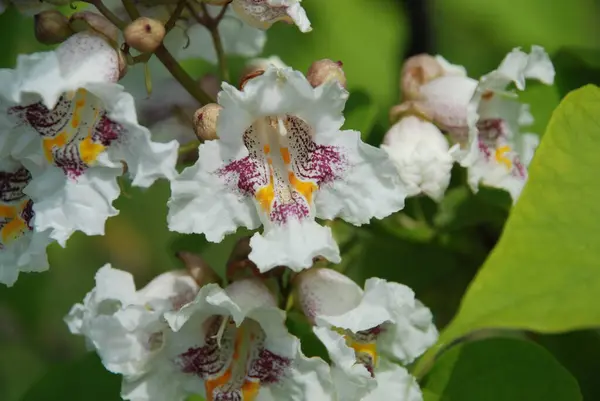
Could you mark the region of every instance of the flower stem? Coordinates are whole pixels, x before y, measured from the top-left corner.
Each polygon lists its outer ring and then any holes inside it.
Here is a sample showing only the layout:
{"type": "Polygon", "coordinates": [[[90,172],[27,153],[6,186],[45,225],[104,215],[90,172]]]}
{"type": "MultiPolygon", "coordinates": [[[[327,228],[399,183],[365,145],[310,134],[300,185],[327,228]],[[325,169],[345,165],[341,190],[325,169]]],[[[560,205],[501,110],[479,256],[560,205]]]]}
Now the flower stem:
{"type": "Polygon", "coordinates": [[[200,87],[200,86],[181,66],[169,52],[163,44],[161,44],[154,53],[156,56],[168,70],[171,74],[194,98],[204,105],[215,101],[200,87]]]}
{"type": "Polygon", "coordinates": [[[201,7],[204,15],[205,24],[206,28],[210,31],[214,47],[217,55],[220,74],[222,80],[229,82],[230,78],[229,69],[227,64],[227,60],[219,30],[218,31],[218,26],[224,15],[230,3],[225,4],[218,15],[214,18],[211,18],[205,3],[201,3],[201,7]]]}
{"type": "Polygon", "coordinates": [[[135,20],[141,16],[136,6],[133,2],[132,0],[122,0],[122,3],[126,11],[130,17],[132,21],[135,20]]]}
{"type": "Polygon", "coordinates": [[[119,18],[111,11],[105,6],[101,0],[91,0],[87,2],[96,7],[101,14],[105,17],[120,30],[124,30],[127,25],[127,23],[123,21],[119,18]]]}

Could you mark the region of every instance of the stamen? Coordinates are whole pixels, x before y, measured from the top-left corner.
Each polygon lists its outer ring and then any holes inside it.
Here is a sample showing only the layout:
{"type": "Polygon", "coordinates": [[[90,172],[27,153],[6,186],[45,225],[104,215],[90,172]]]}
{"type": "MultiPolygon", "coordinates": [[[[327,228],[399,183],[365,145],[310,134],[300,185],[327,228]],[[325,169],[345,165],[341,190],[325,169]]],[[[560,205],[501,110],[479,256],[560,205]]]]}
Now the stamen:
{"type": "Polygon", "coordinates": [[[280,117],[277,117],[277,132],[283,137],[287,135],[287,130],[283,121],[280,117]]]}
{"type": "Polygon", "coordinates": [[[212,338],[216,338],[218,347],[221,348],[221,340],[224,334],[226,328],[229,323],[230,319],[230,317],[225,317],[227,318],[223,318],[219,326],[219,328],[217,332],[212,338]]]}

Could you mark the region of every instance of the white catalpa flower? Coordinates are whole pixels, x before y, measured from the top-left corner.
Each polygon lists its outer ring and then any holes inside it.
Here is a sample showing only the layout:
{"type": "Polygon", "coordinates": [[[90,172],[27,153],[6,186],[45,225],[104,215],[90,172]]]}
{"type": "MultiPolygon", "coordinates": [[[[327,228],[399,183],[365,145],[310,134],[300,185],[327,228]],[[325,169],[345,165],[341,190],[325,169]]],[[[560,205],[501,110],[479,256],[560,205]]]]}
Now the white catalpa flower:
{"type": "Polygon", "coordinates": [[[306,316],[315,324],[314,331],[326,347],[334,364],[332,373],[340,400],[379,400],[383,394],[386,399],[402,401],[415,401],[423,399],[416,381],[404,368],[395,363],[409,364],[437,341],[438,332],[432,321],[432,313],[416,299],[412,290],[406,286],[376,278],[367,279],[364,291],[347,277],[331,269],[309,269],[297,276],[294,283],[299,302],[306,316]]]}
{"type": "Polygon", "coordinates": [[[10,151],[12,156],[22,162],[32,173],[32,180],[24,191],[33,201],[33,211],[35,215],[35,229],[40,232],[51,229],[51,237],[63,245],[74,231],[79,230],[89,235],[103,234],[106,219],[118,213],[112,204],[120,192],[116,177],[123,174],[125,164],[135,186],[148,187],[158,178],[172,178],[176,173],[175,168],[178,144],[174,141],[164,144],[151,142],[149,131],[137,123],[134,101],[116,82],[119,74],[117,53],[103,38],[89,33],[79,33],[69,38],[54,51],[20,56],[15,70],[0,70],[0,122],[2,129],[0,136],[7,136],[14,143],[10,151]],[[35,166],[40,170],[37,175],[30,166],[35,166]]]}
{"type": "Polygon", "coordinates": [[[187,233],[204,233],[209,241],[218,242],[241,226],[254,229],[263,224],[264,232],[253,236],[250,243],[252,250],[249,257],[263,272],[281,264],[297,270],[311,266],[315,257],[320,255],[333,262],[340,261],[339,250],[329,228],[316,223],[314,218],[331,219],[339,217],[355,225],[367,224],[372,217],[383,218],[403,207],[406,192],[393,164],[385,152],[362,142],[357,131],[339,131],[344,121],[342,112],[348,93],[334,80],[314,89],[302,74],[289,68],[281,69],[270,67],[264,74],[248,81],[241,91],[225,83],[219,96],[220,112],[217,124],[218,140],[209,141],[199,146],[199,160],[172,182],[172,196],[169,202],[169,226],[171,230],[187,233]]]}
{"type": "Polygon", "coordinates": [[[38,232],[33,229],[34,213],[32,200],[22,191],[31,181],[32,173],[19,162],[9,157],[1,157],[0,162],[0,283],[10,286],[14,284],[18,277],[19,272],[38,272],[48,269],[48,263],[46,253],[46,247],[51,241],[48,232],[38,232]]]}
{"type": "Polygon", "coordinates": [[[165,337],[161,358],[154,361],[154,369],[139,378],[125,378],[122,396],[126,399],[138,401],[181,401],[191,394],[196,394],[215,401],[236,400],[270,401],[275,400],[331,400],[332,387],[327,363],[317,358],[307,358],[301,353],[299,340],[288,333],[284,323],[285,313],[277,308],[275,300],[265,285],[256,279],[244,279],[231,284],[224,290],[212,283],[203,287],[194,301],[186,305],[177,312],[167,312],[165,316],[173,332],[165,337]]]}
{"type": "Polygon", "coordinates": [[[532,124],[533,119],[526,105],[519,103],[517,94],[513,91],[507,91],[507,87],[513,82],[518,90],[524,90],[526,79],[536,79],[547,85],[553,84],[555,70],[547,54],[540,46],[533,46],[529,55],[516,48],[508,54],[497,69],[482,77],[468,106],[468,142],[456,144],[452,151],[459,163],[468,169],[468,181],[473,191],[477,191],[478,185],[482,184],[507,190],[515,203],[528,177],[527,168],[540,141],[536,134],[520,132],[520,126],[532,124]]]}
{"type": "Polygon", "coordinates": [[[312,30],[310,22],[305,11],[300,4],[301,0],[233,0],[231,6],[242,19],[251,26],[262,29],[268,29],[274,23],[278,21],[282,21],[296,24],[301,32],[308,32],[312,30]]]}
{"type": "Polygon", "coordinates": [[[158,276],[142,289],[137,292],[131,274],[106,265],[97,271],[95,288],[87,294],[82,304],[75,304],[64,319],[71,332],[85,337],[89,350],[96,350],[106,368],[111,372],[133,377],[144,374],[149,367],[150,363],[163,348],[163,341],[169,328],[163,317],[164,312],[177,310],[194,299],[199,289],[194,279],[184,271],[175,271],[164,273],[158,276]]]}
{"type": "Polygon", "coordinates": [[[423,193],[440,202],[450,182],[453,159],[449,152],[449,146],[448,141],[444,135],[433,123],[422,120],[415,116],[406,116],[392,126],[385,136],[381,148],[387,152],[397,168],[401,178],[406,185],[408,195],[412,196],[423,193]]]}

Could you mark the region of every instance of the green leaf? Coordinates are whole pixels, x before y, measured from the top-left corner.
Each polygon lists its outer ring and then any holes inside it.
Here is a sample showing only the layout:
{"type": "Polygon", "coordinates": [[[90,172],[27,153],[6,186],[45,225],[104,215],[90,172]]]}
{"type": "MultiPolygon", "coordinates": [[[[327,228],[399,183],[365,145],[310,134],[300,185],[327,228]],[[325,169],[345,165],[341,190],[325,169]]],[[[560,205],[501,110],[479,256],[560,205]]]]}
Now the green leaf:
{"type": "MultiPolygon", "coordinates": [[[[543,348],[531,342],[513,339],[499,338],[463,344],[452,349],[442,356],[428,376],[425,385],[425,394],[437,394],[440,401],[513,401],[517,400],[538,401],[578,401],[582,399],[576,380],[543,348]]],[[[426,396],[426,400],[436,400],[431,396],[426,396]]]]}
{"type": "Polygon", "coordinates": [[[597,330],[586,330],[554,335],[543,335],[536,338],[536,341],[550,351],[556,357],[558,361],[570,371],[578,381],[584,400],[596,400],[600,399],[600,384],[597,379],[598,373],[600,370],[600,332],[597,330]]]}
{"type": "Polygon", "coordinates": [[[436,351],[459,338],[478,329],[489,328],[525,329],[539,332],[556,333],[600,325],[600,307],[596,299],[600,291],[600,226],[596,217],[600,214],[600,188],[597,177],[600,166],[598,151],[600,147],[600,88],[587,86],[568,95],[554,113],[548,128],[530,168],[529,181],[507,222],[502,237],[464,296],[458,314],[441,335],[437,346],[424,357],[417,370],[420,375],[436,351]]]}
{"type": "Polygon", "coordinates": [[[121,401],[120,394],[121,377],[109,372],[104,368],[96,354],[89,354],[83,358],[74,362],[50,366],[45,376],[32,387],[20,401],[121,401]]]}

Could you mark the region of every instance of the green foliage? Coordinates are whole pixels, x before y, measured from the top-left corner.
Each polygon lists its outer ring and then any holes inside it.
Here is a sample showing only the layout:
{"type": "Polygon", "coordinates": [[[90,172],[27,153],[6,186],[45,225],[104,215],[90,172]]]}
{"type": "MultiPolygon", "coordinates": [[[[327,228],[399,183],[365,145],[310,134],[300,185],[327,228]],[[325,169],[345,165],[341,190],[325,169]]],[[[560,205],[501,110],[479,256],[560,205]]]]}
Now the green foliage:
{"type": "Polygon", "coordinates": [[[580,401],[582,398],[576,381],[565,368],[541,347],[530,342],[506,338],[496,338],[458,345],[443,355],[436,363],[425,383],[425,401],[513,401],[517,400],[540,401],[580,401]]]}
{"type": "Polygon", "coordinates": [[[32,387],[20,401],[41,401],[66,399],[70,401],[120,401],[120,376],[112,374],[105,369],[96,355],[91,353],[81,359],[73,362],[54,365],[50,366],[45,376],[32,387]]]}
{"type": "MultiPolygon", "coordinates": [[[[600,310],[594,301],[600,291],[600,271],[598,265],[600,254],[600,237],[597,222],[593,217],[600,212],[597,199],[600,194],[596,182],[596,172],[600,166],[597,150],[600,146],[600,123],[596,116],[600,111],[600,88],[588,86],[568,95],[555,112],[531,166],[529,181],[506,224],[505,230],[498,244],[470,286],[453,321],[440,336],[436,350],[471,332],[486,328],[501,328],[524,329],[542,332],[561,332],[600,325],[600,310]]],[[[433,349],[422,362],[423,366],[435,351],[433,349]]]]}

